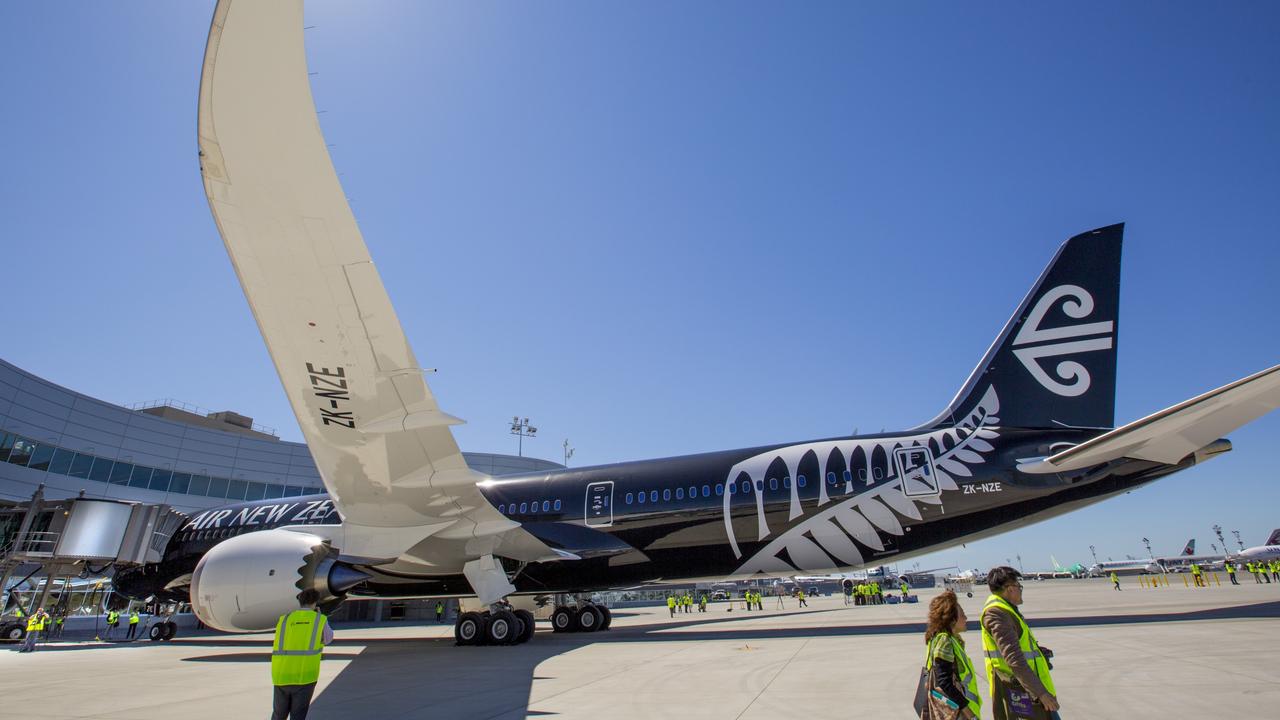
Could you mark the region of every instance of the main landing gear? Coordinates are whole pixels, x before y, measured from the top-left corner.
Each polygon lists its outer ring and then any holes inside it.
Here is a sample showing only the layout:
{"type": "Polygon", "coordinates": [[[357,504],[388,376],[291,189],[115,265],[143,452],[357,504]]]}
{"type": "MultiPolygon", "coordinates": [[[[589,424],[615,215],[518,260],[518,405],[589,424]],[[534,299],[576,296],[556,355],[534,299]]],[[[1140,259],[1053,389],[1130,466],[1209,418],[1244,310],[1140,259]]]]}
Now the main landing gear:
{"type": "Polygon", "coordinates": [[[525,643],[533,637],[535,626],[533,613],[523,609],[512,609],[507,603],[497,603],[486,612],[465,612],[460,615],[455,625],[455,639],[457,645],[513,645],[525,643]]]}
{"type": "Polygon", "coordinates": [[[598,605],[588,602],[582,602],[575,606],[563,605],[557,606],[551,617],[553,631],[557,633],[576,632],[591,632],[608,630],[611,624],[611,611],[606,606],[598,605]]]}

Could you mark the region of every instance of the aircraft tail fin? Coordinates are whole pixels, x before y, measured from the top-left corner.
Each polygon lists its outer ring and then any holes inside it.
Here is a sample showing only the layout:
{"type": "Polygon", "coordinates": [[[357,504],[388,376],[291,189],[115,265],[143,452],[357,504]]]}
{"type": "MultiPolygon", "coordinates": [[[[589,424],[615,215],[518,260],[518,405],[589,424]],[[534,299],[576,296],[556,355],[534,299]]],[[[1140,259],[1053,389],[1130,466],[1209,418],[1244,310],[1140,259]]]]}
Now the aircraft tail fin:
{"type": "Polygon", "coordinates": [[[1007,427],[1045,428],[1050,427],[1113,428],[1118,324],[1120,265],[1123,223],[1079,234],[1064,243],[954,399],[940,415],[919,429],[933,429],[958,423],[991,387],[997,393],[1000,424],[1007,427]]]}
{"type": "Polygon", "coordinates": [[[1280,528],[1276,528],[1278,529],[1273,530],[1271,534],[1267,540],[1266,545],[1280,545],[1280,528]]]}
{"type": "Polygon", "coordinates": [[[1196,542],[1194,538],[1191,538],[1187,543],[1181,553],[1181,555],[1186,556],[1193,556],[1195,553],[1195,544],[1196,542]]]}

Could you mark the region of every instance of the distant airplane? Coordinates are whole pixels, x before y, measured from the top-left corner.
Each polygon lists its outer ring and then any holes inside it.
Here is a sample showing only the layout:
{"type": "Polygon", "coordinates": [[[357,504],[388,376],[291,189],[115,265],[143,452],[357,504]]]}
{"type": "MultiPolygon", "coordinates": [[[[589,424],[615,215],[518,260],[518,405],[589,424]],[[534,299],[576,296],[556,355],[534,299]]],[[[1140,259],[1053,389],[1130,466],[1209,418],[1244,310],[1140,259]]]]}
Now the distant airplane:
{"type": "Polygon", "coordinates": [[[1188,570],[1193,563],[1205,569],[1220,567],[1226,559],[1226,554],[1195,555],[1195,547],[1196,541],[1192,537],[1179,555],[1156,558],[1157,563],[1167,572],[1179,572],[1188,570]]]}
{"type": "Polygon", "coordinates": [[[1231,556],[1231,560],[1242,562],[1254,562],[1280,559],[1280,529],[1275,529],[1263,545],[1251,547],[1231,556]]]}

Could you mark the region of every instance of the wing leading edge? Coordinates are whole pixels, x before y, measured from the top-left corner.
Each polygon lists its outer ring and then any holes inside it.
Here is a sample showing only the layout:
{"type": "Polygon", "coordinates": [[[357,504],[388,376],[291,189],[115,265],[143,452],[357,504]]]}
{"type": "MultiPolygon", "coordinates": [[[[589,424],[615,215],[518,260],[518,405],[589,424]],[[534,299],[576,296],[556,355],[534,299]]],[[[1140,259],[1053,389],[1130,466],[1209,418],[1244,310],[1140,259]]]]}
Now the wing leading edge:
{"type": "Polygon", "coordinates": [[[496,512],[474,486],[484,477],[469,470],[448,426],[462,422],[439,409],[370,257],[331,162],[313,105],[305,58],[302,1],[240,2],[220,0],[215,10],[201,78],[198,129],[202,176],[210,207],[244,291],[326,487],[346,521],[345,551],[368,557],[394,557],[430,534],[460,539],[498,533],[519,526],[496,512]]]}

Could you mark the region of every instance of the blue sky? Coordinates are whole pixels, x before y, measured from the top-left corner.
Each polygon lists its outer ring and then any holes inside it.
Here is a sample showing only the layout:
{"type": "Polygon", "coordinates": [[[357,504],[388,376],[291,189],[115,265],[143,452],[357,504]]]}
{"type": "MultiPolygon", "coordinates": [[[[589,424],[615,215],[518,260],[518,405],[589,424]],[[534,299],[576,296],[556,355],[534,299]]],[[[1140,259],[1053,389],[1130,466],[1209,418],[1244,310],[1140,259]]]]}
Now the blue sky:
{"type": "MultiPolygon", "coordinates": [[[[403,322],[444,410],[469,420],[456,434],[465,450],[515,452],[508,419],[526,415],[541,429],[527,453],[559,461],[567,437],[584,465],[909,427],[930,417],[950,399],[1061,241],[1089,228],[1125,221],[1117,421],[1125,422],[1279,362],[1280,232],[1280,6],[1269,3],[1063,4],[916,4],[360,2],[308,4],[308,50],[319,117],[358,220],[403,322]],[[893,330],[907,322],[928,331],[908,345],[893,330]]],[[[244,413],[294,439],[301,438],[201,193],[195,142],[196,92],[212,2],[46,3],[0,4],[0,231],[7,257],[3,358],[53,381],[120,404],[165,397],[244,413]]],[[[1020,553],[1027,568],[1079,561],[1143,554],[1143,535],[1158,553],[1174,553],[1193,535],[1207,551],[1214,522],[1258,545],[1280,521],[1273,463],[1280,413],[1234,432],[1235,452],[1146,488],[1063,518],[920,560],[923,565],[988,566],[1020,553]]]]}

